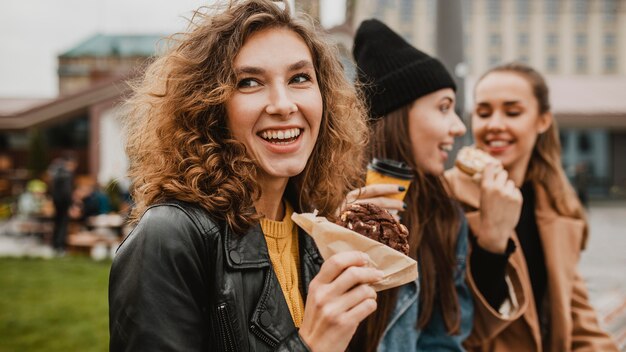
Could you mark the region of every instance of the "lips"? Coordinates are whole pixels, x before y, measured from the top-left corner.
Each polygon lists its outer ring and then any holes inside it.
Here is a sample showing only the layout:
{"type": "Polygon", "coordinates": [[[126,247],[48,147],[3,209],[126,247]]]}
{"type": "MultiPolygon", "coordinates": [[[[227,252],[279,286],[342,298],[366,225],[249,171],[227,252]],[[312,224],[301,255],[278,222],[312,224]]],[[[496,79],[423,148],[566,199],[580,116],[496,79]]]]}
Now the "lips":
{"type": "Polygon", "coordinates": [[[451,152],[453,148],[453,145],[451,144],[443,144],[439,146],[439,149],[446,152],[451,152]]]}

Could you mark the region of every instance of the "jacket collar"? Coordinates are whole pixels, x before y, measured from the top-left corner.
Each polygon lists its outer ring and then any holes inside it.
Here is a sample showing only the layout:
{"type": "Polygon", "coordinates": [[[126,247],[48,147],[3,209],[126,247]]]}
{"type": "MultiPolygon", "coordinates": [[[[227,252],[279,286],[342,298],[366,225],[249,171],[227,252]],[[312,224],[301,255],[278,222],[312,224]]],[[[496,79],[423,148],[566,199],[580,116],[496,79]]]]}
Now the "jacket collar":
{"type": "Polygon", "coordinates": [[[247,230],[245,234],[237,234],[232,231],[230,227],[226,226],[224,245],[225,257],[228,265],[234,269],[242,269],[261,268],[270,266],[270,260],[266,241],[259,223],[256,223],[247,230]]]}

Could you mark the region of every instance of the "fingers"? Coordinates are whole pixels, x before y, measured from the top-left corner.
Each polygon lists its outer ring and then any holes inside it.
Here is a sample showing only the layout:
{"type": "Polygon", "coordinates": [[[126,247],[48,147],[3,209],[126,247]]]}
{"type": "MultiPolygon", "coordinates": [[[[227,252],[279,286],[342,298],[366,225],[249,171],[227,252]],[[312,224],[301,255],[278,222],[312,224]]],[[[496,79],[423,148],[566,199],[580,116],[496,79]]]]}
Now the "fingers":
{"type": "Polygon", "coordinates": [[[354,201],[354,203],[371,203],[375,205],[384,209],[390,210],[403,211],[405,208],[405,203],[401,200],[384,197],[376,197],[374,198],[365,198],[354,201]]]}
{"type": "Polygon", "coordinates": [[[375,299],[369,298],[362,301],[347,312],[345,314],[345,319],[351,321],[361,321],[375,311],[377,307],[377,303],[375,299]]]}
{"type": "Polygon", "coordinates": [[[348,268],[339,275],[331,284],[329,288],[329,294],[334,295],[341,295],[354,287],[363,284],[372,284],[382,279],[384,275],[382,271],[369,267],[361,267],[353,266],[348,268]]]}
{"type": "Polygon", "coordinates": [[[314,283],[327,284],[333,282],[346,268],[353,266],[366,266],[370,258],[365,253],[358,251],[348,251],[346,252],[342,252],[334,255],[324,262],[320,270],[311,283],[312,286],[314,283]]]}
{"type": "Polygon", "coordinates": [[[481,188],[503,188],[508,179],[508,172],[494,164],[488,164],[485,168],[482,175],[481,188]]]}
{"type": "Polygon", "coordinates": [[[401,192],[405,190],[403,186],[395,184],[373,184],[361,188],[353,190],[347,194],[346,200],[350,203],[355,201],[359,199],[380,197],[388,195],[393,195],[401,192]]]}

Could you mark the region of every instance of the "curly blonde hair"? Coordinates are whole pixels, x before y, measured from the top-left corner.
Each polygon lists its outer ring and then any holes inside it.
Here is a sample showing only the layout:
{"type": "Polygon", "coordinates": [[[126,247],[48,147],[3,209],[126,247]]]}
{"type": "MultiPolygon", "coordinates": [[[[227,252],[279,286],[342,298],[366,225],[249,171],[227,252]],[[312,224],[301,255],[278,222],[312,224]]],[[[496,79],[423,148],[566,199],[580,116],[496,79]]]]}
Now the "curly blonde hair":
{"type": "Polygon", "coordinates": [[[302,173],[290,179],[285,195],[298,211],[319,210],[320,214],[330,216],[343,200],[347,192],[360,184],[362,177],[362,157],[367,135],[364,107],[354,88],[345,78],[336,47],[329,44],[307,15],[291,16],[287,4],[283,8],[270,0],[232,1],[220,11],[205,7],[195,12],[188,32],[169,37],[173,44],[167,52],[149,65],[144,76],[133,85],[133,94],[126,102],[125,123],[127,138],[126,151],[130,160],[129,175],[132,181],[132,193],[135,203],[131,218],[135,223],[149,205],[171,199],[197,204],[203,208],[216,220],[224,220],[236,231],[243,231],[259,219],[253,203],[261,194],[255,179],[257,168],[243,144],[233,139],[226,123],[225,103],[234,91],[236,79],[232,63],[246,40],[252,33],[269,28],[287,28],[298,34],[310,48],[323,102],[323,115],[316,145],[302,173]]]}

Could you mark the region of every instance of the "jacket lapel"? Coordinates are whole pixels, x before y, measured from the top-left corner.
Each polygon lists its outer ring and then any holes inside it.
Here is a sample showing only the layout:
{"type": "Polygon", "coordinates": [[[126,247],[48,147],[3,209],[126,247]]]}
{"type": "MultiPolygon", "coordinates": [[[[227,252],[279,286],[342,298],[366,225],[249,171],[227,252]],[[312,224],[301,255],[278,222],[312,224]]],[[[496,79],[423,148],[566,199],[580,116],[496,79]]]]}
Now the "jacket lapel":
{"type": "Polygon", "coordinates": [[[550,340],[552,344],[551,349],[556,350],[564,350],[570,346],[570,331],[572,327],[571,314],[571,308],[572,290],[583,241],[583,236],[585,224],[583,220],[561,216],[551,207],[545,190],[541,187],[535,187],[536,195],[536,215],[539,232],[544,252],[548,281],[547,300],[550,313],[550,330],[552,335],[550,340]]]}
{"type": "MultiPolygon", "coordinates": [[[[252,332],[271,346],[275,346],[284,339],[296,329],[291,316],[290,311],[281,288],[270,261],[266,241],[259,224],[254,224],[243,237],[227,230],[224,243],[225,257],[230,268],[236,270],[265,268],[263,287],[251,317],[251,328],[252,332]]],[[[322,260],[312,238],[299,229],[299,243],[301,276],[300,280],[301,286],[301,292],[305,301],[309,283],[319,270],[322,260]]]]}

